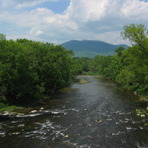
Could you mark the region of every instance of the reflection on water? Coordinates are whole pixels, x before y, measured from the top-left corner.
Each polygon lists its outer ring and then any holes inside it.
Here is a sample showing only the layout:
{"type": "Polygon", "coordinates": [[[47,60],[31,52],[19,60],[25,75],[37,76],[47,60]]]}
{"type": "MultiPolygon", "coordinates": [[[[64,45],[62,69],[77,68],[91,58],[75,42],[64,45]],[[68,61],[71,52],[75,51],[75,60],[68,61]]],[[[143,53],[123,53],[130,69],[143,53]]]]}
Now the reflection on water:
{"type": "Polygon", "coordinates": [[[86,84],[74,84],[69,88],[65,89],[58,94],[54,99],[46,103],[46,105],[40,109],[31,112],[27,114],[21,114],[16,117],[11,118],[11,120],[2,121],[0,124],[0,147],[5,148],[63,148],[131,148],[144,148],[148,147],[148,137],[147,126],[144,126],[144,123],[148,122],[146,118],[136,117],[136,111],[137,105],[139,108],[138,100],[133,96],[125,92],[118,89],[117,85],[107,80],[99,79],[89,76],[79,76],[83,79],[87,79],[88,83],[86,84]]]}

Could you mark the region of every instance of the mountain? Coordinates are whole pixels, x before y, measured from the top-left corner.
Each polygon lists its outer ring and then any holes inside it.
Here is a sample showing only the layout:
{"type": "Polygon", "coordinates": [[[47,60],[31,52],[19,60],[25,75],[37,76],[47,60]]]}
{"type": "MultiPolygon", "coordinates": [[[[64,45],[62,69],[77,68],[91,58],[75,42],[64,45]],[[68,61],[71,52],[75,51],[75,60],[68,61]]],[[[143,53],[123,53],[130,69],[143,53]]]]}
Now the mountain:
{"type": "Polygon", "coordinates": [[[127,48],[128,46],[123,44],[117,45],[110,44],[102,41],[96,40],[71,40],[61,44],[63,47],[69,50],[75,51],[74,52],[76,57],[93,57],[99,54],[100,55],[111,55],[115,54],[115,49],[121,46],[124,46],[122,47],[127,48]]]}

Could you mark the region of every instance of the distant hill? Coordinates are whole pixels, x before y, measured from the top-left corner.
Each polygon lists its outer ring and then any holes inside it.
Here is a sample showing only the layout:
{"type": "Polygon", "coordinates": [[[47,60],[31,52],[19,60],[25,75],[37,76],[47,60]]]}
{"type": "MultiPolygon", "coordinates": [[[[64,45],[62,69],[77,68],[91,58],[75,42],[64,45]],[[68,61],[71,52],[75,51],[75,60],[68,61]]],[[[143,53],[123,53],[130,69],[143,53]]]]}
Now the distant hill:
{"type": "Polygon", "coordinates": [[[76,57],[93,57],[99,54],[100,55],[111,55],[115,54],[115,49],[121,46],[124,46],[122,47],[127,48],[128,46],[123,44],[119,45],[115,45],[107,43],[102,41],[96,40],[71,40],[67,42],[61,44],[64,48],[74,51],[76,57]]]}

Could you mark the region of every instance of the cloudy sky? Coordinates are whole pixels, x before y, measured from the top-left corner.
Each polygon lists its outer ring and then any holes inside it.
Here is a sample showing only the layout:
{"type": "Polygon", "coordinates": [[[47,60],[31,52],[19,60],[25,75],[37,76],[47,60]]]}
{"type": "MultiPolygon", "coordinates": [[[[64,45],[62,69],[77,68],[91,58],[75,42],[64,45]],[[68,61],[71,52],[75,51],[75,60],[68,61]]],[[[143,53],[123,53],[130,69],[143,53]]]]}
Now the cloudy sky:
{"type": "Polygon", "coordinates": [[[7,39],[27,38],[28,39],[46,42],[51,42],[57,44],[70,40],[78,39],[79,40],[85,39],[98,40],[102,40],[111,43],[115,44],[124,43],[128,43],[122,40],[120,33],[123,29],[123,25],[136,24],[143,24],[148,29],[148,0],[85,0],[0,0],[0,33],[6,34],[7,39]]]}

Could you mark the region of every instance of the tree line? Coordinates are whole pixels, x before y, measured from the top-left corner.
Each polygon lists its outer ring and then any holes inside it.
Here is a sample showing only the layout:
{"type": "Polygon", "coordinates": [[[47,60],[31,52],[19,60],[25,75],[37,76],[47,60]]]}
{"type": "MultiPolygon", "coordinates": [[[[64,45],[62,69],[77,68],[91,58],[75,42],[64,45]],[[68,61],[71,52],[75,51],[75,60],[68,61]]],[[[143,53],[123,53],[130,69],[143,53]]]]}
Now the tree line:
{"type": "Polygon", "coordinates": [[[77,73],[76,65],[73,61],[72,57],[73,53],[71,51],[65,50],[61,45],[55,45],[51,43],[45,43],[24,39],[17,39],[16,41],[12,40],[7,40],[3,37],[0,41],[0,101],[9,104],[15,104],[26,103],[32,101],[36,101],[39,99],[44,98],[50,96],[54,92],[64,87],[70,83],[74,78],[77,73]]]}
{"type": "Polygon", "coordinates": [[[143,24],[137,25],[132,24],[128,26],[125,26],[123,32],[121,32],[121,34],[124,39],[128,39],[131,43],[131,46],[127,49],[122,48],[124,47],[120,47],[116,49],[116,54],[113,56],[102,56],[98,55],[92,59],[86,58],[80,58],[76,59],[76,61],[80,61],[83,71],[90,71],[95,72],[101,75],[103,75],[115,81],[120,84],[123,88],[127,89],[127,90],[135,92],[140,95],[148,95],[148,36],[148,31],[143,24]]]}

